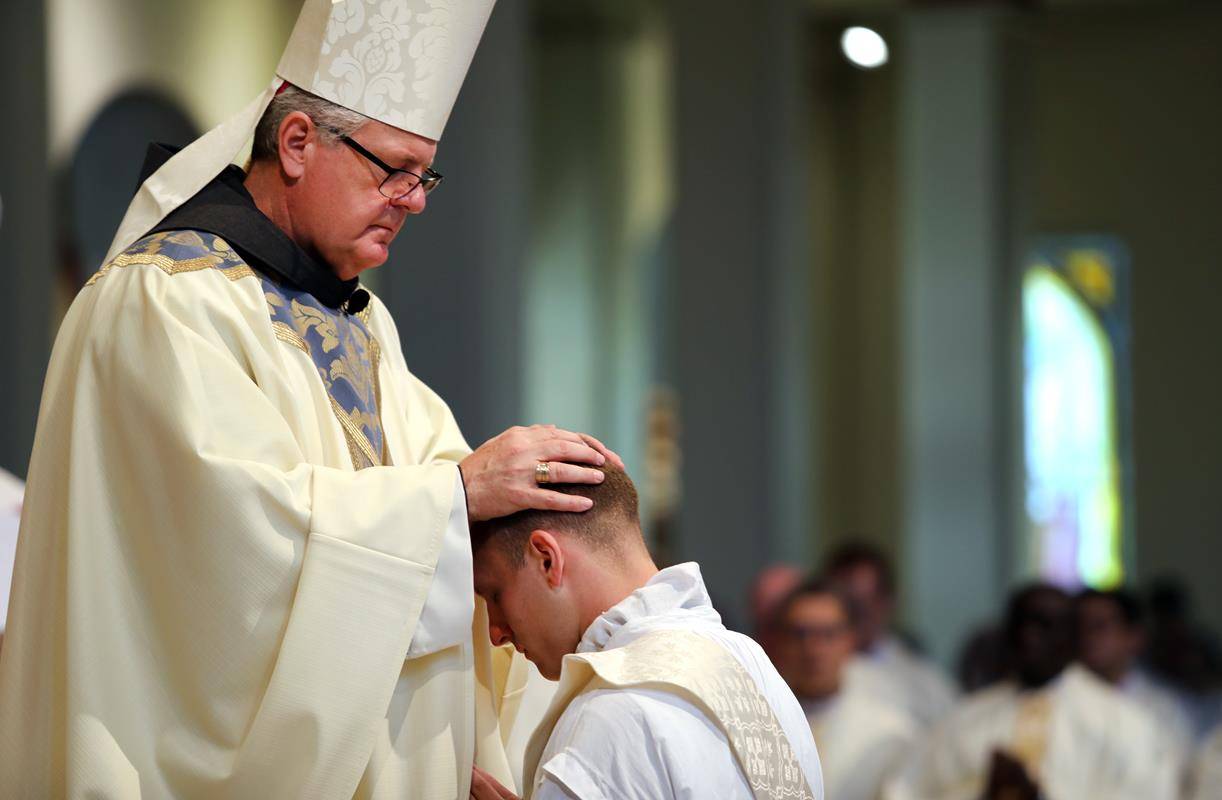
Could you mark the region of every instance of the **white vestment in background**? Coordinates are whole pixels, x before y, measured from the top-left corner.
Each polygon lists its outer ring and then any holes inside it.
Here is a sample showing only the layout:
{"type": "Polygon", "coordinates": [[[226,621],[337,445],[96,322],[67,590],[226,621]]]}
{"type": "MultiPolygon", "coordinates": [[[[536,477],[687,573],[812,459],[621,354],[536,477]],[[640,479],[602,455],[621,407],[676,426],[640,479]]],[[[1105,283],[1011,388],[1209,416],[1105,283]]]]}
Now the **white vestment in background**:
{"type": "Polygon", "coordinates": [[[0,637],[4,633],[19,525],[24,489],[24,483],[18,478],[0,468],[0,637]]]}
{"type": "Polygon", "coordinates": [[[190,798],[465,798],[473,758],[510,783],[489,688],[495,681],[483,612],[472,634],[471,557],[458,461],[469,452],[446,405],[407,370],[393,320],[376,298],[361,316],[363,346],[321,368],[303,338],[316,335],[333,357],[339,353],[335,318],[294,299],[294,325],[273,323],[263,280],[218,237],[189,233],[151,238],[101,272],[76,298],[60,330],[49,366],[26,493],[6,642],[0,653],[0,793],[7,797],[190,798]],[[362,427],[377,423],[338,406],[323,383],[370,367],[380,410],[384,466],[354,469],[362,427]]]}
{"type": "Polygon", "coordinates": [[[867,652],[861,654],[850,666],[848,683],[894,707],[902,709],[918,726],[928,727],[936,723],[951,710],[956,699],[956,691],[940,669],[932,662],[914,651],[896,636],[889,634],[882,638],[867,652]]]}
{"type": "Polygon", "coordinates": [[[1191,759],[1195,743],[1194,731],[1192,721],[1180,699],[1171,689],[1157,682],[1141,669],[1134,669],[1116,686],[1120,692],[1146,711],[1158,724],[1169,744],[1173,745],[1182,763],[1187,764],[1191,759]]]}
{"type": "Polygon", "coordinates": [[[871,696],[846,687],[828,700],[804,705],[817,747],[822,768],[825,795],[830,800],[878,800],[885,782],[897,772],[913,743],[918,731],[914,722],[903,712],[871,696]]]}
{"type": "MultiPolygon", "coordinates": [[[[754,797],[725,734],[694,704],[668,691],[633,689],[596,689],[576,696],[554,727],[538,765],[543,781],[532,800],[657,800],[661,798],[717,798],[721,800],[748,799],[754,797]]],[[[818,755],[801,707],[758,645],[751,638],[725,629],[711,603],[696,564],[689,562],[660,571],[651,581],[593,621],[579,644],[578,653],[601,652],[624,646],[650,633],[668,630],[694,631],[724,647],[754,680],[778,720],[816,799],[824,797],[818,755]]]]}
{"type": "Polygon", "coordinates": [[[993,750],[1002,748],[1022,760],[1049,800],[1174,800],[1178,791],[1176,764],[1163,735],[1146,713],[1080,666],[1070,666],[1044,691],[1020,692],[1014,684],[1005,683],[977,692],[964,699],[939,726],[925,734],[883,796],[889,800],[978,800],[984,790],[993,750]]]}

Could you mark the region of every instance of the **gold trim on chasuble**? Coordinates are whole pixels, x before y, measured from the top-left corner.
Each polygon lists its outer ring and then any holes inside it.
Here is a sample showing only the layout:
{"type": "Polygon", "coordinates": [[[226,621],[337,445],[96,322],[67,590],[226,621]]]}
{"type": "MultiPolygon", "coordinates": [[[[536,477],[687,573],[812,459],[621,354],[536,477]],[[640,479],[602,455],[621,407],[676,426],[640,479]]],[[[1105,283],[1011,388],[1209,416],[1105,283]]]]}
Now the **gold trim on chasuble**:
{"type": "Polygon", "coordinates": [[[354,469],[391,463],[380,414],[380,345],[367,327],[368,307],[362,315],[349,315],[324,307],[310,294],[278,285],[266,278],[261,278],[274,333],[279,340],[304,352],[311,358],[326,391],[334,415],[343,433],[354,469]]]}
{"type": "Polygon", "coordinates": [[[643,636],[623,647],[599,652],[566,656],[555,700],[529,743],[524,766],[527,785],[533,788],[538,780],[539,762],[556,723],[576,695],[599,689],[647,688],[672,692],[690,701],[710,717],[726,736],[757,800],[814,800],[814,796],[791,745],[772,708],[750,674],[726,649],[707,637],[686,630],[665,630],[643,636]]]}
{"type": "Polygon", "coordinates": [[[214,235],[195,231],[186,230],[161,232],[142,238],[102,267],[86,281],[85,286],[92,286],[113,269],[135,266],[154,266],[168,275],[172,275],[214,268],[231,281],[255,276],[254,272],[223,239],[214,235]]]}
{"type": "Polygon", "coordinates": [[[354,469],[391,463],[380,418],[380,345],[367,327],[372,309],[368,305],[356,318],[325,308],[310,294],[283,288],[254,272],[224,239],[211,233],[189,230],[160,232],[144,237],[102,267],[86,281],[85,287],[94,285],[113,269],[135,266],[154,266],[169,276],[212,268],[231,281],[253,276],[261,279],[274,333],[279,340],[302,351],[314,362],[346,441],[354,469]]]}

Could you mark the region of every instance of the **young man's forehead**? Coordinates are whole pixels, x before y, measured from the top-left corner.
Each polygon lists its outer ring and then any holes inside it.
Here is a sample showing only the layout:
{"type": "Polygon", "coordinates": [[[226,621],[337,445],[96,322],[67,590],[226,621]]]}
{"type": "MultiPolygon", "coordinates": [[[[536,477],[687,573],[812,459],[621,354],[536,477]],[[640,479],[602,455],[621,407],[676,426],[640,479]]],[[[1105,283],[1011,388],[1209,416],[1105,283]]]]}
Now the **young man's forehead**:
{"type": "Polygon", "coordinates": [[[486,545],[473,550],[473,574],[477,592],[482,588],[487,588],[488,584],[499,581],[504,577],[507,567],[506,560],[497,547],[486,545]]]}

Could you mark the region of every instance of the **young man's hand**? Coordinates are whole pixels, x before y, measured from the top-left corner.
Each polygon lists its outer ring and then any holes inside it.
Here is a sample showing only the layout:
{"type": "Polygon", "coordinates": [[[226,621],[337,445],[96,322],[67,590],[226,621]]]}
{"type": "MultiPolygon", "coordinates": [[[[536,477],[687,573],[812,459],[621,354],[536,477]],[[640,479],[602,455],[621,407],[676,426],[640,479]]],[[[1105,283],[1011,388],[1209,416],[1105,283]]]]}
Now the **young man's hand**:
{"type": "Polygon", "coordinates": [[[473,765],[470,800],[522,800],[519,797],[486,772],[473,765]]]}

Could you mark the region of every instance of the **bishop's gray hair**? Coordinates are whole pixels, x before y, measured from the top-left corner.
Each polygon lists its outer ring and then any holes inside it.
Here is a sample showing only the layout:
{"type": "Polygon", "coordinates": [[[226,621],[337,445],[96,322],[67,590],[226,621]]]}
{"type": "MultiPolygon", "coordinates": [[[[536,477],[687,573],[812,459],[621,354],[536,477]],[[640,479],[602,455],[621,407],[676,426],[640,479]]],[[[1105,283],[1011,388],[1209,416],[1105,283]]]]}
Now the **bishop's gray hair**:
{"type": "Polygon", "coordinates": [[[278,153],[278,136],[280,127],[286,116],[295,111],[303,112],[313,120],[318,129],[319,137],[328,144],[338,141],[338,136],[350,135],[368,119],[364,115],[307,92],[291,84],[287,84],[283,91],[274,97],[256,126],[251,156],[252,161],[268,160],[276,157],[278,153]]]}

